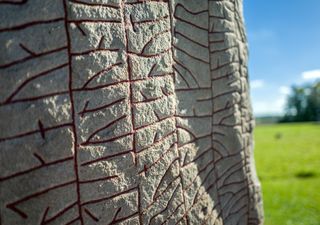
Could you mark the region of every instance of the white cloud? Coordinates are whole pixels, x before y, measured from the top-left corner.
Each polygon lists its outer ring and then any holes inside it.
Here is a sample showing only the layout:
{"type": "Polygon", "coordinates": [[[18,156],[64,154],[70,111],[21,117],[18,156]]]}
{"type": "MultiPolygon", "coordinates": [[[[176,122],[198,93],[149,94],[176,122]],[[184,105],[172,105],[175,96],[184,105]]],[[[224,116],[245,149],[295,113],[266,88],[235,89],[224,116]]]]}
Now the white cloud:
{"type": "Polygon", "coordinates": [[[274,101],[253,101],[252,103],[254,115],[258,116],[275,115],[281,115],[283,114],[286,101],[286,97],[284,96],[282,96],[280,97],[274,101]]]}
{"type": "Polygon", "coordinates": [[[283,96],[279,97],[275,102],[275,106],[277,110],[278,108],[279,112],[283,112],[284,109],[286,104],[286,96],[283,96]]]}
{"type": "Polygon", "coordinates": [[[254,80],[250,82],[250,85],[251,89],[256,89],[264,87],[265,84],[263,80],[254,80]]]}
{"type": "Polygon", "coordinates": [[[292,92],[289,86],[275,86],[269,85],[268,87],[263,94],[255,95],[253,91],[252,96],[253,96],[252,101],[253,111],[255,116],[279,115],[283,115],[285,108],[288,95],[292,92]]]}
{"type": "Polygon", "coordinates": [[[306,71],[302,73],[302,78],[305,80],[312,80],[320,78],[320,69],[316,70],[314,70],[306,71]]]}
{"type": "Polygon", "coordinates": [[[288,86],[280,86],[279,91],[282,95],[286,95],[290,94],[291,90],[288,86]]]}

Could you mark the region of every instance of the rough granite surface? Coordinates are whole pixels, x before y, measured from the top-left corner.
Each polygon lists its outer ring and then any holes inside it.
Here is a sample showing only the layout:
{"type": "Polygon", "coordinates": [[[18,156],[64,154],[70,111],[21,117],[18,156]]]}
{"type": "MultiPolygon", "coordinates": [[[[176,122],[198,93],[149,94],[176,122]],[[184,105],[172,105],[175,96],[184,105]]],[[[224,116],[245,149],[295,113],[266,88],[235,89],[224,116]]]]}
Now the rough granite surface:
{"type": "Polygon", "coordinates": [[[256,177],[252,149],[253,120],[249,98],[247,70],[247,48],[242,15],[242,0],[171,0],[167,1],[107,0],[0,0],[0,225],[43,225],[172,224],[257,225],[263,223],[262,203],[259,183],[256,177]]]}

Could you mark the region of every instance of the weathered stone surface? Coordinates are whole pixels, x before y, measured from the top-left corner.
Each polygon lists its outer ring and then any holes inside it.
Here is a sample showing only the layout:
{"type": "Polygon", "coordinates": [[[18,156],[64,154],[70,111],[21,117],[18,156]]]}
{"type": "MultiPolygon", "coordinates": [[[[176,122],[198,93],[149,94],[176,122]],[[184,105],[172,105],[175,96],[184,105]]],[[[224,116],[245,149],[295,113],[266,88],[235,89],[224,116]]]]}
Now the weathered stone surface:
{"type": "Polygon", "coordinates": [[[262,224],[262,206],[259,183],[256,178],[252,152],[252,131],[253,123],[249,98],[247,78],[247,50],[242,17],[241,0],[230,1],[196,0],[144,1],[125,0],[0,0],[0,214],[0,225],[29,224],[202,224],[262,224]]]}

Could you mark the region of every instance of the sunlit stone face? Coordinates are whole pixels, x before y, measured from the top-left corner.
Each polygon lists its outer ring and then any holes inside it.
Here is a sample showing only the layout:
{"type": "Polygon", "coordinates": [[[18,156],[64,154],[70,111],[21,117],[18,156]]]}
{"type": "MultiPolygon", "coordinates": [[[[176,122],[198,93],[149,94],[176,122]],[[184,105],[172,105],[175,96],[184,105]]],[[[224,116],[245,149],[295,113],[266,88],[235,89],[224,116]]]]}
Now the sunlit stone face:
{"type": "Polygon", "coordinates": [[[0,182],[1,188],[0,197],[1,225],[22,224],[239,224],[262,224],[260,189],[251,160],[252,139],[251,135],[253,124],[247,86],[247,51],[242,22],[241,2],[173,0],[169,1],[130,1],[38,0],[20,1],[10,0],[0,6],[0,39],[2,43],[0,61],[0,182]]]}

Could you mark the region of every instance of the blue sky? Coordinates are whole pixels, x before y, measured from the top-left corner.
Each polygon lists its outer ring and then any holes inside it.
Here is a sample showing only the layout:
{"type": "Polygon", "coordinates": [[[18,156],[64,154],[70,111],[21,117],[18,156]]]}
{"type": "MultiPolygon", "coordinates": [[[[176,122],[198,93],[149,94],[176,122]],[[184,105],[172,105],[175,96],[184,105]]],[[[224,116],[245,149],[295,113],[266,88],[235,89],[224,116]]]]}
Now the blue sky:
{"type": "Polygon", "coordinates": [[[320,0],[244,0],[244,13],[245,21],[249,43],[249,75],[251,86],[251,97],[255,116],[281,114],[283,113],[286,96],[290,93],[290,86],[314,81],[315,79],[320,77],[320,0]]]}

